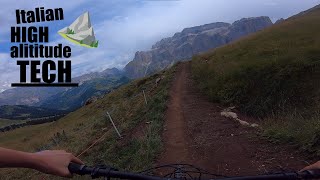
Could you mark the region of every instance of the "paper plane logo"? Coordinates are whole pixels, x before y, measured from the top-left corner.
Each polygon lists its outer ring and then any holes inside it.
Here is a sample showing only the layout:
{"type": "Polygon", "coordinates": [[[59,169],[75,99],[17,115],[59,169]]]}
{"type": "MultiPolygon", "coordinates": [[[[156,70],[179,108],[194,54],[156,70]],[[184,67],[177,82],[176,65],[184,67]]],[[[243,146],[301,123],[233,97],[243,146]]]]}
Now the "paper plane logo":
{"type": "Polygon", "coordinates": [[[99,43],[96,39],[94,33],[93,27],[91,26],[91,22],[89,12],[85,12],[85,13],[78,17],[71,25],[60,30],[60,31],[57,32],[64,38],[75,44],[83,46],[89,48],[97,48],[99,43]]]}

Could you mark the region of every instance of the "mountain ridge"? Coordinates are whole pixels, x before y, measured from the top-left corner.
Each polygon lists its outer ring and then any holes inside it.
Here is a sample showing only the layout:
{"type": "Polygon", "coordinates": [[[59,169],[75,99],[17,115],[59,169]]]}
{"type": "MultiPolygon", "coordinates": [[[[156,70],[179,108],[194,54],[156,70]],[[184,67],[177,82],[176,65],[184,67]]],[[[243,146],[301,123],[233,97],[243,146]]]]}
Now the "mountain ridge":
{"type": "MultiPolygon", "coordinates": [[[[103,138],[88,153],[84,153],[80,158],[87,164],[93,164],[100,161],[128,171],[139,172],[152,166],[157,156],[162,154],[166,147],[160,143],[169,141],[161,134],[168,132],[165,119],[164,113],[168,106],[170,88],[176,78],[179,83],[185,83],[184,79],[174,77],[173,73],[178,72],[174,66],[160,74],[156,74],[142,79],[135,80],[93,103],[67,115],[53,125],[49,123],[21,129],[0,135],[0,141],[2,146],[31,152],[46,149],[65,149],[74,154],[79,154],[90,147],[98,139],[103,138]],[[125,135],[123,139],[118,140],[111,124],[106,118],[106,112],[110,112],[121,134],[125,135]],[[65,133],[67,138],[57,138],[57,134],[65,133]]],[[[319,23],[319,12],[309,19],[302,19],[293,23],[289,20],[228,45],[194,57],[191,68],[193,75],[200,72],[197,85],[204,86],[204,91],[213,91],[216,87],[222,90],[216,93],[224,98],[232,97],[226,103],[236,99],[244,99],[239,105],[247,103],[249,99],[253,102],[248,108],[261,109],[266,104],[270,103],[270,98],[286,101],[293,100],[301,101],[296,98],[277,98],[274,94],[291,95],[278,90],[284,89],[279,80],[285,83],[290,83],[294,90],[297,81],[288,81],[288,79],[302,77],[294,71],[301,69],[301,61],[308,59],[312,61],[308,66],[319,62],[319,49],[320,43],[313,43],[320,40],[318,31],[319,23]],[[277,65],[280,61],[292,61],[297,58],[297,65],[290,71],[290,66],[269,66],[262,68],[264,62],[277,65]],[[217,82],[224,86],[214,86],[214,81],[220,76],[226,76],[226,74],[231,75],[217,82]],[[272,76],[277,70],[279,78],[273,79],[272,76]],[[259,99],[259,91],[271,98],[263,96],[259,99]],[[208,83],[213,88],[206,88],[204,83],[208,83]],[[297,34],[306,34],[310,37],[297,36],[297,34]],[[218,73],[211,73],[209,69],[213,70],[218,73]],[[265,84],[278,87],[271,88],[265,84]],[[222,95],[225,90],[228,96],[222,95]],[[237,72],[237,68],[245,69],[237,72]],[[247,61],[254,67],[248,66],[247,61]],[[291,48],[290,54],[287,48],[291,48]],[[260,102],[262,106],[256,105],[260,102]],[[244,93],[249,95],[244,97],[244,93]]],[[[267,138],[274,137],[272,143],[285,144],[274,151],[269,151],[269,146],[264,146],[260,149],[254,151],[241,140],[247,137],[254,142],[253,146],[261,146],[260,136],[249,136],[247,128],[243,129],[231,120],[217,122],[227,128],[221,128],[219,124],[212,127],[207,124],[214,123],[212,119],[219,119],[223,104],[216,103],[216,108],[206,104],[200,105],[183,95],[180,100],[190,100],[189,109],[205,106],[207,111],[194,111],[194,116],[178,116],[185,112],[189,112],[188,109],[173,114],[187,123],[187,127],[197,127],[191,131],[186,131],[193,136],[186,139],[183,133],[177,135],[183,137],[179,146],[183,143],[194,142],[196,148],[205,158],[197,157],[199,159],[205,159],[210,152],[226,152],[223,157],[215,154],[213,158],[219,157],[222,163],[220,169],[225,168],[230,174],[230,169],[235,169],[238,176],[241,169],[247,176],[248,171],[242,170],[245,163],[240,166],[225,166],[225,160],[226,154],[232,163],[240,155],[239,151],[248,152],[248,148],[252,153],[241,156],[245,158],[242,163],[251,158],[255,157],[254,161],[247,161],[263,174],[268,166],[279,167],[278,162],[296,166],[295,162],[309,162],[307,154],[319,155],[319,117],[299,120],[290,117],[297,115],[295,108],[287,116],[271,122],[273,126],[269,126],[269,133],[263,135],[263,142],[267,138]],[[303,161],[299,157],[284,149],[289,146],[293,148],[294,152],[307,151],[303,156],[303,161]],[[301,146],[300,150],[293,144],[297,139],[301,146]],[[218,145],[211,137],[217,137],[222,144],[218,145]],[[241,146],[235,146],[229,142],[230,138],[241,146]],[[266,159],[261,166],[256,161],[266,159]],[[217,114],[212,114],[212,110],[217,109],[217,114]],[[274,152],[281,158],[274,158],[274,152]],[[208,137],[208,141],[202,141],[204,137],[208,137]],[[209,147],[213,146],[214,150],[208,151],[209,147]],[[195,136],[202,133],[206,136],[195,136]],[[285,160],[290,158],[290,164],[285,160]],[[217,133],[213,135],[209,133],[217,133]]],[[[7,174],[9,178],[22,179],[26,177],[40,178],[44,176],[32,170],[20,171],[9,169],[3,169],[0,173],[7,174]]],[[[194,99],[205,98],[213,94],[206,96],[198,91],[189,91],[202,97],[194,99]]],[[[258,135],[266,128],[263,121],[259,122],[263,122],[257,131],[258,135]]],[[[285,102],[271,106],[278,109],[283,107],[285,102]]],[[[320,66],[314,66],[313,71],[316,73],[320,66]]],[[[173,108],[179,109],[179,105],[174,104],[173,108]]],[[[182,89],[178,88],[175,91],[179,94],[182,89]]],[[[177,130],[173,128],[173,135],[177,134],[177,130]]],[[[306,84],[307,85],[320,85],[319,83],[306,84]]],[[[186,128],[177,122],[175,125],[186,128]]],[[[312,72],[311,68],[306,70],[307,73],[312,72]]],[[[193,83],[188,86],[196,88],[193,83]]],[[[181,101],[181,107],[186,105],[181,101]]],[[[297,167],[296,172],[303,167],[297,167]]],[[[314,103],[305,103],[312,106],[314,103]]],[[[252,173],[252,169],[248,168],[249,172],[252,173]]],[[[315,101],[320,102],[318,97],[315,101]]],[[[184,153],[185,149],[180,148],[184,153]]],[[[315,78],[318,82],[320,78],[315,78]]],[[[268,111],[273,115],[273,111],[268,111]]],[[[210,164],[205,164],[210,168],[210,164]]]]}
{"type": "MultiPolygon", "coordinates": [[[[41,104],[41,102],[54,95],[65,92],[71,89],[72,88],[50,87],[37,88],[33,87],[29,88],[28,87],[24,87],[22,88],[16,88],[8,89],[0,93],[0,106],[3,105],[22,105],[35,106],[41,104]]],[[[122,71],[116,68],[108,68],[101,72],[95,72],[86,74],[73,78],[73,81],[79,83],[80,87],[84,82],[90,81],[96,78],[106,78],[110,77],[113,78],[117,76],[121,76],[123,75],[122,71]]]]}
{"type": "Polygon", "coordinates": [[[227,44],[249,34],[256,32],[272,25],[274,25],[268,16],[261,16],[259,17],[243,18],[230,24],[222,22],[217,22],[183,29],[181,32],[176,33],[171,37],[165,38],[155,43],[149,51],[137,51],[133,60],[126,65],[124,69],[126,76],[133,78],[139,78],[156,72],[172,65],[178,61],[189,59],[194,55],[205,51],[214,48],[227,44]]]}

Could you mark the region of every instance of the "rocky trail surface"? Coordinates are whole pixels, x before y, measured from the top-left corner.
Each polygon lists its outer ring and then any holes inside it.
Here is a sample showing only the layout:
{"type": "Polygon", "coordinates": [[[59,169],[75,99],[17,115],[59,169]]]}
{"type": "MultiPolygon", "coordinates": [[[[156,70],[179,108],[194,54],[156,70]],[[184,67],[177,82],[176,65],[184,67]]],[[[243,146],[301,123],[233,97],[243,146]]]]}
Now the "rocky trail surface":
{"type": "MultiPolygon", "coordinates": [[[[258,137],[256,128],[244,126],[237,122],[226,117],[221,116],[221,112],[226,108],[208,101],[206,97],[200,93],[192,79],[190,73],[190,63],[183,63],[178,66],[175,78],[170,91],[170,99],[166,113],[165,124],[163,135],[164,148],[162,153],[157,161],[157,165],[175,163],[185,163],[192,164],[214,173],[230,176],[247,175],[253,175],[298,170],[312,162],[298,152],[298,150],[288,145],[276,145],[269,142],[258,137]]],[[[240,114],[240,118],[252,123],[256,120],[245,117],[240,114]]]]}

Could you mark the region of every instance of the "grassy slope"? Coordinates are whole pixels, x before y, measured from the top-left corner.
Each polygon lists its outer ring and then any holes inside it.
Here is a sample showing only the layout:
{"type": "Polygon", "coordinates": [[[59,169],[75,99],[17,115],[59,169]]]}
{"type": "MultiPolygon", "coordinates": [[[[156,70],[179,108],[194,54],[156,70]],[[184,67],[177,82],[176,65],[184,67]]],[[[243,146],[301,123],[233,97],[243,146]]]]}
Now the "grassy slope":
{"type": "MultiPolygon", "coordinates": [[[[166,102],[168,95],[168,90],[174,71],[174,67],[172,69],[145,79],[135,81],[120,88],[94,103],[84,107],[70,114],[56,122],[18,129],[10,132],[0,133],[0,146],[33,152],[42,149],[65,149],[76,154],[87,148],[95,139],[100,137],[106,132],[105,140],[95,146],[87,153],[83,154],[80,158],[84,160],[87,164],[96,164],[103,163],[123,169],[136,170],[141,170],[150,166],[161,147],[161,134],[164,112],[166,108],[166,102]],[[105,116],[105,111],[109,111],[120,131],[126,137],[119,141],[109,121],[105,116]],[[156,88],[155,84],[155,79],[161,76],[166,76],[156,88]],[[146,96],[149,104],[145,105],[142,90],[145,89],[146,96]],[[61,136],[54,135],[58,132],[62,135],[65,130],[65,136],[61,136]]],[[[25,179],[25,177],[36,178],[41,177],[40,173],[29,170],[14,170],[6,169],[0,171],[0,174],[6,174],[7,179],[25,179]]]]}
{"type": "Polygon", "coordinates": [[[242,112],[265,119],[265,135],[276,141],[296,143],[306,150],[317,153],[319,153],[320,131],[319,107],[320,91],[320,9],[317,9],[300,16],[293,18],[231,44],[199,56],[194,57],[192,67],[194,76],[202,90],[213,100],[228,104],[236,105],[242,112]]]}
{"type": "Polygon", "coordinates": [[[60,35],[64,38],[73,43],[87,48],[98,48],[96,47],[91,46],[84,44],[82,44],[68,37],[67,34],[59,33],[58,34],[60,35]]]}

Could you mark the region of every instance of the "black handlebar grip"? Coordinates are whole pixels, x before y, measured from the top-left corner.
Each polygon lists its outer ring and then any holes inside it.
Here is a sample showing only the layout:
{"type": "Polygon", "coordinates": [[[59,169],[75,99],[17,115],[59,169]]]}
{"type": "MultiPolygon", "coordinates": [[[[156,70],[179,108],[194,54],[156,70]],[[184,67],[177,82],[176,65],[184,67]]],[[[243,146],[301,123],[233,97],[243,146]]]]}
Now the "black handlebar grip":
{"type": "Polygon", "coordinates": [[[77,174],[82,175],[84,174],[83,170],[85,166],[85,165],[78,164],[76,163],[70,162],[68,166],[69,171],[72,173],[73,173],[77,174]]]}
{"type": "Polygon", "coordinates": [[[318,169],[314,169],[310,170],[306,170],[300,173],[302,177],[302,178],[311,179],[319,179],[320,177],[320,170],[318,169]]]}

